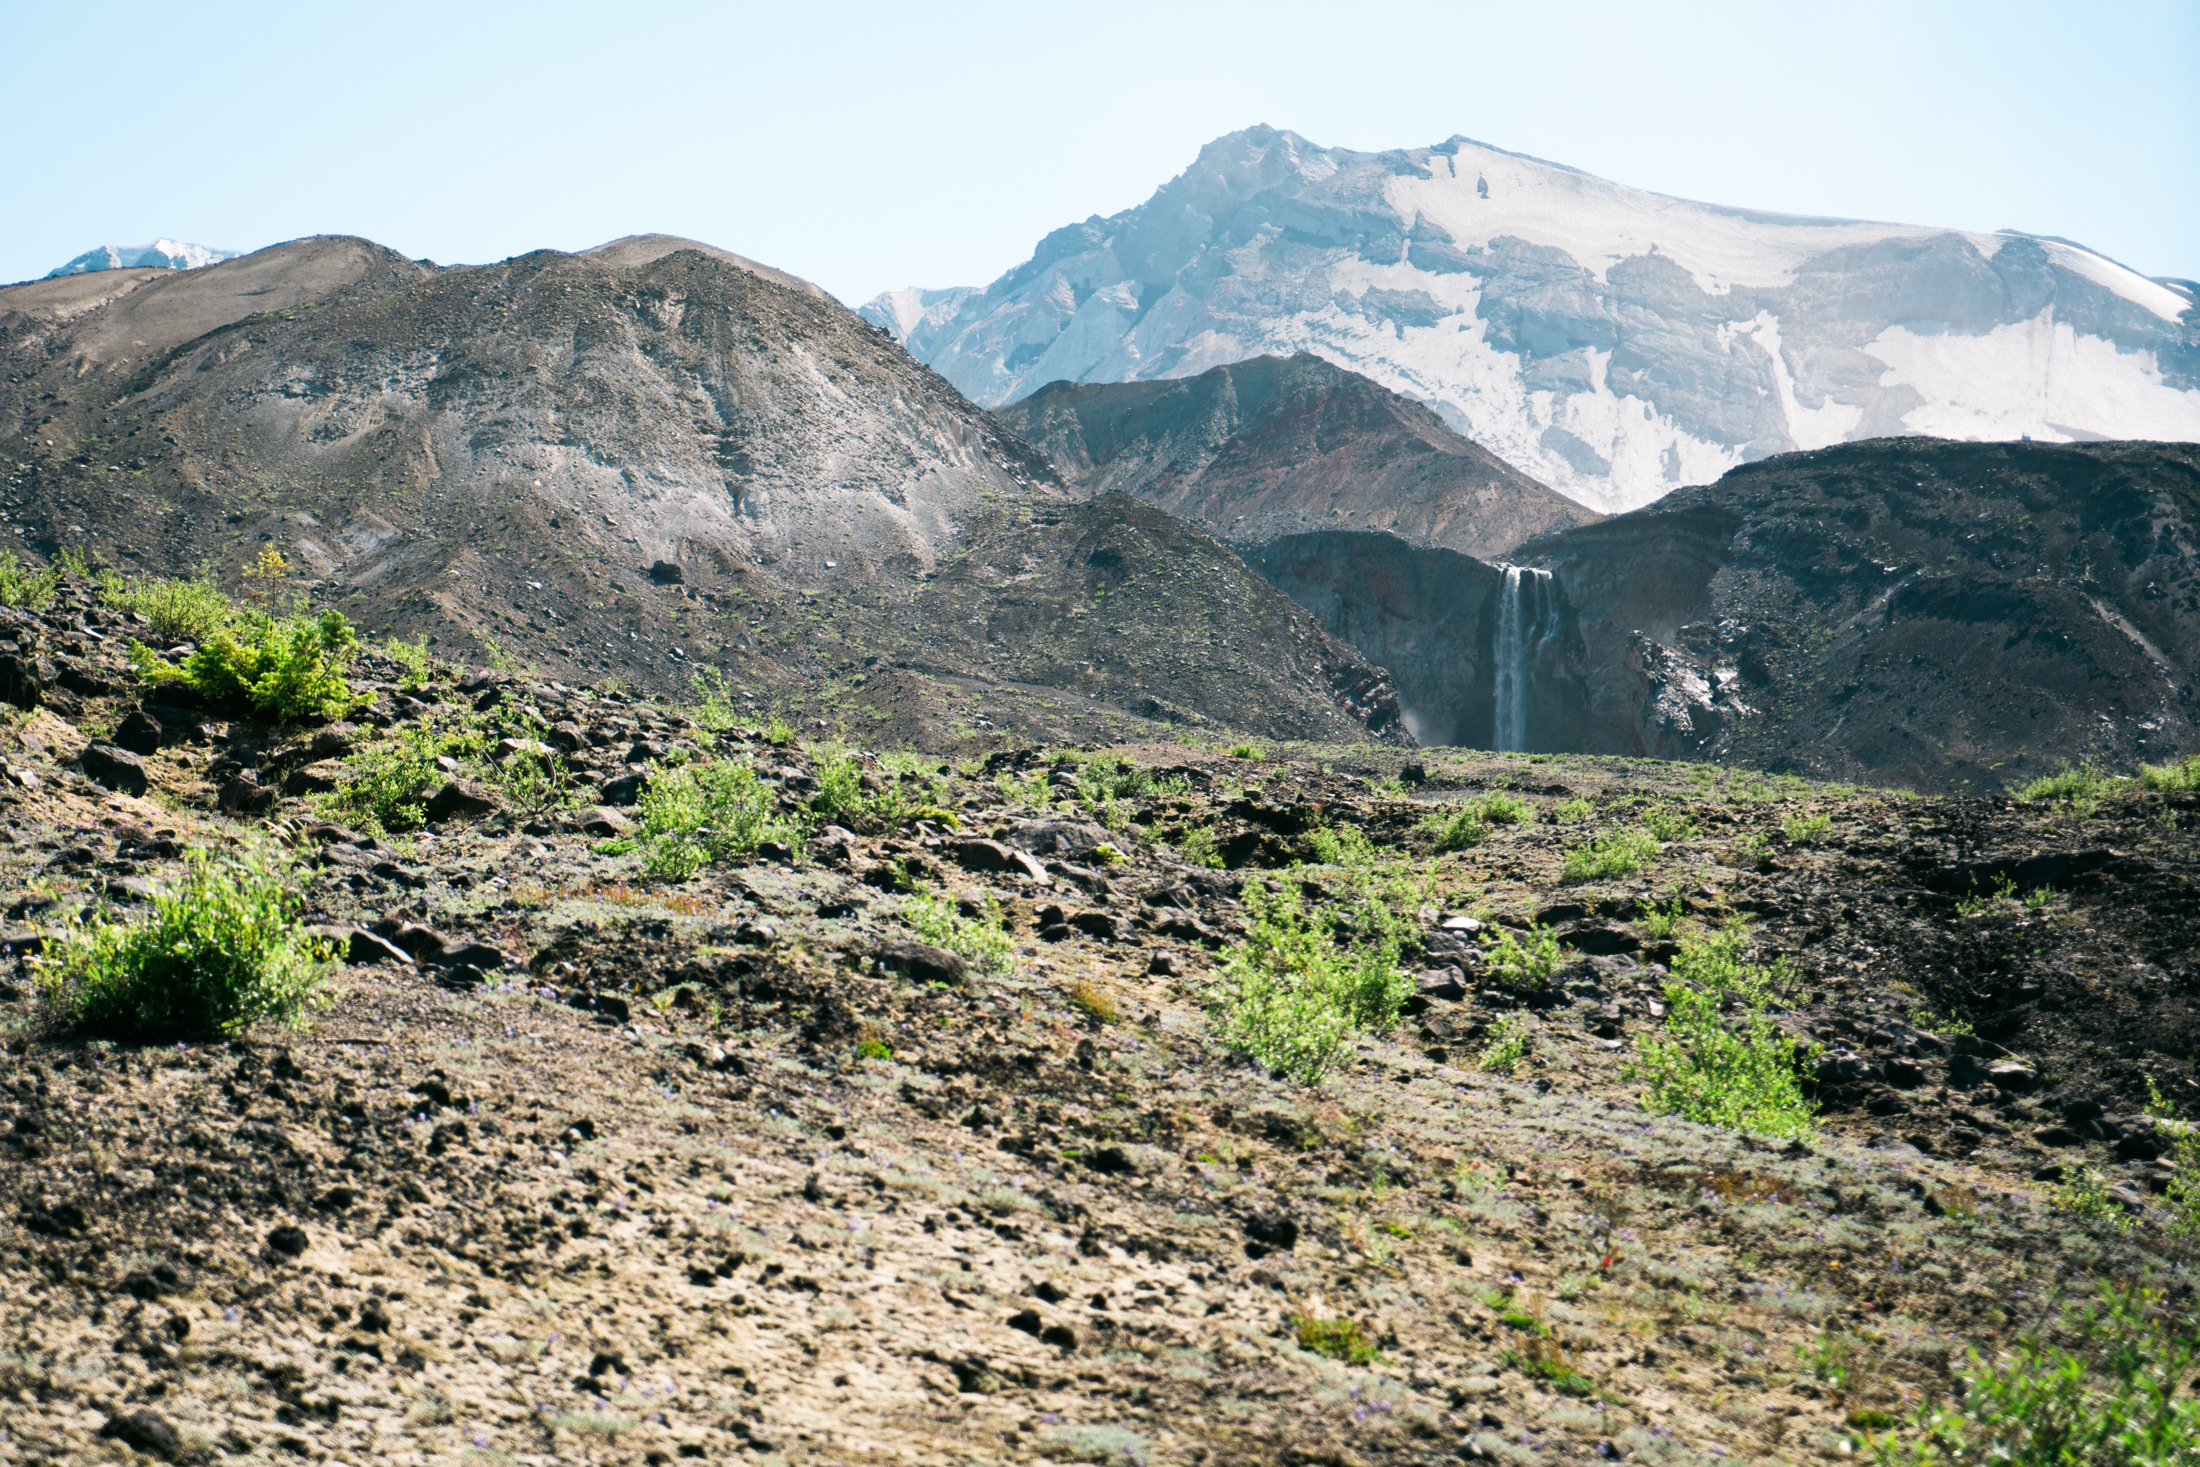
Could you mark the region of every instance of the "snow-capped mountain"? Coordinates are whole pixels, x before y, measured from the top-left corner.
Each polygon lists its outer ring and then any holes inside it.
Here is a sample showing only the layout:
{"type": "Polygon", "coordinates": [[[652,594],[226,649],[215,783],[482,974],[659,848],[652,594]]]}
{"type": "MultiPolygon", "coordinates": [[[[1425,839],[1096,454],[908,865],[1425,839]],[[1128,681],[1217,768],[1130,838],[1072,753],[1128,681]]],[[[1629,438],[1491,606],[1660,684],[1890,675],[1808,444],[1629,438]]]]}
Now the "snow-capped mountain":
{"type": "Polygon", "coordinates": [[[140,247],[101,246],[75,257],[49,273],[48,278],[111,269],[147,267],[193,269],[237,257],[240,252],[220,249],[162,238],[140,247]]]}
{"type": "Polygon", "coordinates": [[[1222,137],[1143,205],[1048,234],[1029,261],[987,287],[888,292],[862,311],[979,403],[997,406],[1057,380],[1102,382],[1185,376],[1257,355],[1310,351],[1419,400],[1521,470],[1599,509],[1622,510],[1772,453],[1892,434],[1966,439],[2200,439],[2200,285],[2148,278],[2064,239],[1770,214],[1670,198],[1457,137],[1433,147],[1376,153],[1327,148],[1263,126],[1222,137]]]}

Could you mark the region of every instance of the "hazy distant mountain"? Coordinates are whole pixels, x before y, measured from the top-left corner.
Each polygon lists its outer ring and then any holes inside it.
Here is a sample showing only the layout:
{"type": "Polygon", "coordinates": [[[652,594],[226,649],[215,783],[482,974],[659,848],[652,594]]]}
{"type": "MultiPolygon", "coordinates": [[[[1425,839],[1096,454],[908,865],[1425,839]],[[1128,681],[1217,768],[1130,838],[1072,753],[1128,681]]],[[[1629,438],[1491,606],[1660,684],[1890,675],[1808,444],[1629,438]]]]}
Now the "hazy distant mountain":
{"type": "Polygon", "coordinates": [[[103,245],[79,255],[49,273],[48,278],[101,270],[143,267],[193,269],[237,257],[240,252],[220,249],[162,238],[144,246],[126,247],[103,245]]]}
{"type": "Polygon", "coordinates": [[[1025,263],[984,289],[891,292],[863,311],[977,401],[998,406],[1055,381],[1106,382],[1185,376],[1257,355],[1313,352],[1423,402],[1524,473],[1601,509],[1624,509],[1770,454],[1898,433],[1974,439],[2200,439],[2200,306],[2190,282],[2149,279],[2064,239],[1759,213],[1668,198],[1460,138],[1427,148],[1361,154],[1264,126],[1222,137],[1142,206],[1054,231],[1025,263]]]}

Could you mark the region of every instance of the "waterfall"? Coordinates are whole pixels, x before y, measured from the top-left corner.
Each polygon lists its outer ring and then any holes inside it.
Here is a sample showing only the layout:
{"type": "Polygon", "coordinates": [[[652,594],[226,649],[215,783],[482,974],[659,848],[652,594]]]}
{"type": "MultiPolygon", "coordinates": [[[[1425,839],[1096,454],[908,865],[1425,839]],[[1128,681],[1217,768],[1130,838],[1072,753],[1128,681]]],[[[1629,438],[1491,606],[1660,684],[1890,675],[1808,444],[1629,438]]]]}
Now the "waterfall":
{"type": "Polygon", "coordinates": [[[1555,584],[1549,570],[1501,565],[1504,579],[1492,649],[1495,713],[1493,746],[1500,751],[1520,751],[1528,748],[1527,724],[1532,666],[1559,629],[1555,584]]]}

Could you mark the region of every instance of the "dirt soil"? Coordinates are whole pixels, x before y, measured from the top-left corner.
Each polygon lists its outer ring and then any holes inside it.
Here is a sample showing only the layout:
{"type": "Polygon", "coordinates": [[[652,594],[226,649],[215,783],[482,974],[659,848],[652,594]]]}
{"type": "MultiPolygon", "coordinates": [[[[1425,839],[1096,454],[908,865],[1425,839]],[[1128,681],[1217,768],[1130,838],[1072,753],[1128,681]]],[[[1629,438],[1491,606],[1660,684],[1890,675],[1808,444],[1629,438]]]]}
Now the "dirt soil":
{"type": "MultiPolygon", "coordinates": [[[[713,735],[678,708],[552,684],[447,677],[413,700],[363,663],[373,703],[342,729],[274,730],[211,713],[167,728],[136,796],[94,783],[83,759],[146,695],[114,662],[119,629],[69,606],[13,627],[81,673],[0,736],[0,866],[14,891],[3,940],[24,961],[72,906],[141,903],[190,848],[275,839],[302,861],[301,900],[350,953],[309,1025],[150,1049],[80,1042],[40,1030],[28,966],[7,985],[0,1099],[0,1461],[81,1461],[1357,1463],[1813,1461],[1844,1456],[1861,1423],[1947,1389],[1963,1345],[1990,1348],[2094,1280],[2157,1276],[2189,1301],[2148,1224],[2122,1231],[2055,1206],[2054,1174],[2092,1167],[2133,1210],[2165,1184],[2145,1079],[2191,1111],[2200,929],[2188,795],[2116,798],[2085,819],[2003,801],[1911,797],[1655,761],[1296,745],[1244,758],[1184,743],[1116,750],[1163,781],[1146,794],[1095,803],[1076,783],[1089,749],[1023,750],[958,765],[863,758],[865,777],[937,793],[958,821],[820,834],[800,850],[673,885],[646,882],[610,808],[527,822],[499,810],[382,842],[330,825],[302,794],[331,734],[359,741],[435,702],[496,692],[576,731],[578,772],[603,799],[677,749],[752,760],[796,807],[817,783],[814,753],[743,731],[713,735]],[[1432,881],[1414,920],[1410,1014],[1317,1088],[1264,1075],[1210,1037],[1203,1009],[1244,916],[1241,894],[1347,829],[1432,881]],[[1755,952],[1791,965],[1780,1022],[1804,1039],[1824,1124],[1809,1140],[1777,1142],[1645,1113],[1625,1067],[1678,936],[1737,914],[1753,919],[1755,952]],[[986,975],[914,940],[897,886],[912,880],[1005,915],[1013,965],[986,975]],[[1562,886],[1564,852],[1660,803],[1694,824],[1632,878],[1562,886]],[[1575,950],[1546,986],[1521,998],[1491,985],[1473,923],[1520,929],[1537,917],[1575,950]],[[1499,788],[1532,813],[1465,852],[1431,854],[1429,808],[1499,788]],[[1476,1063],[1500,1019],[1527,1026],[1527,1058],[1509,1075],[1476,1063]],[[1358,1361],[1302,1348],[1302,1320],[1366,1343],[1358,1361]],[[248,816],[216,808],[246,769],[270,799],[248,816]],[[1193,864],[1205,834],[1226,865],[1193,864]]],[[[1320,901],[1352,871],[1311,864],[1295,876],[1320,901]]]]}

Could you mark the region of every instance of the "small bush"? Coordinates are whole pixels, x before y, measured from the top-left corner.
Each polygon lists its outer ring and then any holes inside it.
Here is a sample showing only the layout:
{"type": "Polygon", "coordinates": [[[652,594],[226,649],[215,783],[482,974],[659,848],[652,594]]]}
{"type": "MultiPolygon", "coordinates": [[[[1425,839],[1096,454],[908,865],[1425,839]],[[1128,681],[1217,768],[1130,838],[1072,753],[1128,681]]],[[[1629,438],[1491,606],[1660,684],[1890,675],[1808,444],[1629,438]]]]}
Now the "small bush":
{"type": "Polygon", "coordinates": [[[1560,881],[1564,885],[1575,885],[1589,881],[1618,879],[1635,874],[1659,855],[1658,841],[1645,830],[1631,829],[1592,839],[1587,845],[1567,850],[1560,881]]]}
{"type": "Polygon", "coordinates": [[[1013,970],[1013,944],[1003,927],[999,904],[989,895],[981,918],[962,917],[955,903],[929,890],[917,889],[904,897],[903,912],[915,934],[926,942],[963,956],[982,974],[1003,975],[1013,970]]]}
{"type": "Polygon", "coordinates": [[[150,915],[130,922],[103,914],[68,922],[33,964],[42,1007],[57,1027],[120,1040],[152,1040],[235,1032],[260,1019],[296,1022],[313,999],[333,952],[298,920],[295,874],[281,857],[257,851],[221,856],[194,849],[176,883],[155,896],[150,915]]]}
{"type": "Polygon", "coordinates": [[[2018,788],[2015,793],[2019,800],[2034,803],[2047,803],[2084,819],[2095,813],[2101,800],[2119,790],[2127,781],[2101,772],[2089,765],[2073,766],[2066,764],[2055,773],[2039,778],[2018,788]]]}
{"type": "Polygon", "coordinates": [[[1584,797],[1576,796],[1560,802],[1552,808],[1553,817],[1560,823],[1576,823],[1589,819],[1593,813],[1594,808],[1591,802],[1584,797]]]}
{"type": "Polygon", "coordinates": [[[2200,1363],[2200,1342],[2189,1310],[2166,1311],[2157,1292],[2102,1284],[2095,1303],[2065,1306],[2060,1322],[2061,1344],[2039,1331],[2025,1334],[1992,1361],[1971,1350],[1958,1398],[1920,1406],[1910,1424],[1910,1441],[1893,1431],[1870,1444],[1881,1467],[1946,1467],[1997,1464],[2020,1467],[2102,1464],[2131,1467],[2179,1467],[2200,1459],[2200,1400],[2181,1389],[2200,1363]]]}
{"type": "Polygon", "coordinates": [[[2200,754],[2188,754],[2175,763],[2159,765],[2140,764],[2137,782],[2147,791],[2170,792],[2200,788],[2200,754]]]}
{"type": "Polygon", "coordinates": [[[1691,838],[1700,833],[1688,812],[1663,804],[1655,804],[1644,810],[1641,817],[1641,826],[1648,834],[1661,843],[1675,842],[1691,838]]]}
{"type": "Polygon", "coordinates": [[[1322,864],[1346,866],[1367,865],[1377,860],[1379,853],[1373,842],[1358,827],[1323,825],[1309,834],[1309,845],[1316,861],[1322,864]]]}
{"type": "Polygon", "coordinates": [[[1517,937],[1508,929],[1494,926],[1485,930],[1482,937],[1485,959],[1491,978],[1500,987],[1513,993],[1530,993],[1542,988],[1564,959],[1564,952],[1556,937],[1530,917],[1523,936],[1517,937]]]}
{"type": "Polygon", "coordinates": [[[416,692],[425,687],[433,671],[434,661],[427,648],[425,636],[421,635],[410,642],[394,637],[386,639],[381,648],[382,654],[401,668],[400,685],[408,691],[416,692]]]}
{"type": "Polygon", "coordinates": [[[239,622],[243,613],[220,588],[209,571],[190,578],[131,577],[127,581],[110,571],[101,575],[98,584],[101,600],[119,610],[148,617],[153,636],[164,647],[186,641],[198,643],[239,622]]]}
{"type": "Polygon", "coordinates": [[[1799,814],[1785,817],[1782,822],[1782,832],[1789,843],[1796,845],[1813,845],[1830,833],[1833,819],[1827,814],[1804,816],[1799,814]]]}
{"type": "Polygon", "coordinates": [[[1350,1319],[1293,1316],[1290,1321],[1297,1341],[1301,1348],[1348,1364],[1359,1365],[1371,1363],[1377,1358],[1379,1352],[1360,1324],[1350,1319]]]}
{"type": "Polygon", "coordinates": [[[1188,832],[1177,844],[1178,852],[1189,864],[1218,869],[1224,865],[1213,831],[1206,827],[1200,827],[1188,832]]]}
{"type": "Polygon", "coordinates": [[[1099,1024],[1106,1025],[1119,1022],[1122,1017],[1121,1006],[1111,991],[1087,979],[1079,979],[1071,985],[1067,996],[1073,1005],[1099,1024]]]}
{"type": "Polygon", "coordinates": [[[1224,751],[1231,757],[1247,760],[1258,761],[1265,757],[1263,751],[1257,746],[1249,742],[1243,742],[1231,746],[1224,751]]]}
{"type": "Polygon", "coordinates": [[[60,579],[59,571],[49,568],[33,568],[21,563],[15,551],[0,552],[0,606],[34,609],[43,607],[52,600],[60,579]]]}
{"type": "Polygon", "coordinates": [[[1521,824],[1530,818],[1533,812],[1527,801],[1505,791],[1494,791],[1483,796],[1476,808],[1481,819],[1492,826],[1521,824]]]}
{"type": "Polygon", "coordinates": [[[649,779],[640,801],[639,847],[644,852],[644,868],[650,875],[682,881],[710,865],[723,865],[746,857],[767,840],[800,843],[801,828],[776,815],[776,796],[745,760],[723,760],[662,771],[649,779]]]}
{"type": "Polygon", "coordinates": [[[1524,1018],[1517,1014],[1505,1014],[1491,1027],[1487,1042],[1476,1059],[1477,1067],[1485,1071],[1508,1074],[1524,1060],[1531,1042],[1531,1033],[1524,1018]]]}
{"type": "Polygon", "coordinates": [[[1653,903],[1643,913],[1640,919],[1647,935],[1656,940],[1663,940],[1671,937],[1676,931],[1684,912],[1683,898],[1676,892],[1671,896],[1669,904],[1662,906],[1653,903]]]}
{"type": "Polygon", "coordinates": [[[1464,805],[1454,809],[1447,814],[1431,816],[1422,823],[1422,828],[1434,835],[1433,850],[1439,854],[1470,848],[1479,845],[1491,835],[1491,828],[1480,816],[1474,805],[1464,805]]]}
{"type": "Polygon", "coordinates": [[[301,615],[278,619],[248,618],[235,629],[216,629],[176,669],[169,668],[151,648],[133,642],[131,659],[143,677],[178,678],[210,699],[247,704],[257,715],[280,723],[341,715],[355,702],[344,675],[358,645],[352,628],[340,612],[328,611],[317,616],[301,615]]]}
{"type": "MultiPolygon", "coordinates": [[[[1673,964],[1673,980],[1663,986],[1667,1013],[1661,1032],[1639,1037],[1626,1077],[1645,1081],[1644,1108],[1707,1124],[1779,1136],[1802,1136],[1815,1130],[1815,1108],[1802,1097],[1795,1041],[1774,1023],[1765,1006],[1782,969],[1753,967],[1741,959],[1747,934],[1736,924],[1684,944],[1673,964]]],[[[1818,1047],[1803,1052],[1806,1062],[1818,1047]]]]}
{"type": "Polygon", "coordinates": [[[415,829],[425,821],[425,803],[450,775],[437,761],[445,756],[469,762],[482,754],[485,736],[481,726],[469,716],[445,722],[418,721],[396,725],[384,736],[360,747],[344,760],[352,778],[340,788],[316,799],[323,812],[389,834],[415,829]]]}
{"type": "Polygon", "coordinates": [[[1398,967],[1398,941],[1392,915],[1371,895],[1331,905],[1319,916],[1308,912],[1296,880],[1277,884],[1253,883],[1244,890],[1247,938],[1231,948],[1208,1006],[1209,1025],[1223,1043],[1308,1084],[1316,1083],[1348,1053],[1361,1031],[1388,1028],[1410,992],[1410,979],[1398,967]]]}

